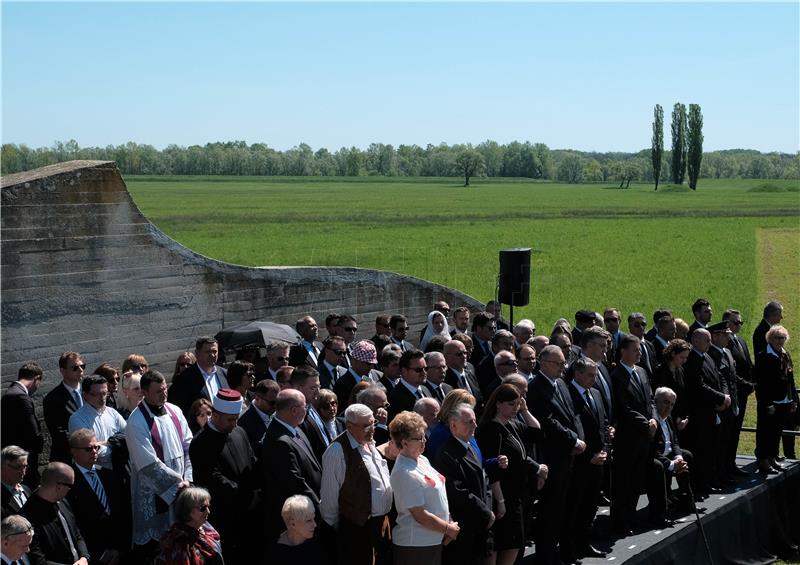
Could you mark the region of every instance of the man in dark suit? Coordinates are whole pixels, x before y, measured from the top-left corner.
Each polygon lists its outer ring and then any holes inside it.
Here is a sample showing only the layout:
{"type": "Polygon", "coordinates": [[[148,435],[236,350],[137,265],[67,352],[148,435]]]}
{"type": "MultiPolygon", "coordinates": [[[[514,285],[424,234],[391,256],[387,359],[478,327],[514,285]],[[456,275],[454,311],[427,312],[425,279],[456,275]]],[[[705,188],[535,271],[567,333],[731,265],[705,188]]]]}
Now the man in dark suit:
{"type": "Polygon", "coordinates": [[[480,565],[486,552],[486,547],[491,535],[490,529],[495,519],[492,507],[489,482],[477,454],[469,443],[477,426],[474,410],[465,405],[460,405],[457,414],[449,419],[450,437],[436,455],[432,464],[446,479],[445,483],[451,519],[459,523],[460,532],[456,539],[444,547],[443,564],[480,565]]]}
{"type": "Polygon", "coordinates": [[[33,528],[29,521],[25,518],[17,514],[7,515],[4,514],[0,527],[0,538],[2,541],[2,550],[0,554],[2,565],[29,565],[30,561],[27,555],[29,551],[33,536],[33,528]]]}
{"type": "Polygon", "coordinates": [[[402,315],[393,315],[390,319],[390,325],[391,333],[390,342],[399,346],[402,352],[414,349],[414,346],[406,340],[406,337],[410,328],[406,317],[402,315]]]}
{"type": "Polygon", "coordinates": [[[734,418],[732,426],[732,432],[724,463],[726,471],[733,475],[750,475],[736,465],[736,459],[741,429],[746,411],[748,399],[755,389],[752,373],[753,365],[749,349],[746,342],[738,334],[742,327],[743,321],[741,313],[734,309],[728,309],[723,314],[723,320],[727,322],[731,331],[729,349],[735,362],[736,378],[736,394],[738,405],[738,414],[734,418]]]}
{"type": "Polygon", "coordinates": [[[425,353],[425,359],[427,367],[427,378],[423,384],[428,390],[433,398],[434,398],[441,404],[448,393],[452,390],[452,386],[444,382],[445,375],[447,371],[447,367],[444,355],[438,352],[425,353]]]}
{"type": "Polygon", "coordinates": [[[43,404],[44,417],[51,439],[50,461],[69,463],[71,459],[68,443],[68,424],[70,416],[83,405],[83,400],[80,390],[80,385],[85,369],[85,364],[78,352],[64,352],[59,359],[59,370],[62,376],[62,382],[53,389],[44,397],[43,404]]]}
{"type": "Polygon", "coordinates": [[[726,380],[722,378],[708,351],[711,345],[711,336],[707,329],[698,328],[691,335],[692,350],[684,366],[684,377],[689,405],[689,423],[684,432],[685,443],[695,456],[694,474],[698,490],[695,494],[705,495],[720,492],[719,484],[714,484],[715,462],[713,455],[713,448],[718,440],[717,436],[721,420],[719,414],[731,407],[731,398],[729,394],[726,380]]]}
{"type": "Polygon", "coordinates": [[[323,343],[323,348],[317,363],[317,369],[320,375],[320,382],[321,388],[332,389],[339,378],[347,373],[348,369],[342,364],[347,354],[347,349],[344,341],[341,337],[333,336],[325,339],[323,343]]]}
{"type": "Polygon", "coordinates": [[[497,380],[498,374],[495,364],[495,359],[498,354],[503,351],[510,352],[515,359],[514,338],[512,333],[506,330],[497,330],[491,339],[491,345],[490,354],[483,359],[475,368],[476,376],[484,397],[488,397],[490,393],[499,383],[497,380]]]}
{"type": "Polygon", "coordinates": [[[388,400],[390,405],[388,419],[389,424],[397,414],[403,411],[413,411],[414,405],[418,399],[431,396],[429,391],[422,384],[426,377],[427,366],[424,353],[418,350],[411,350],[402,354],[399,364],[401,373],[400,381],[390,394],[388,400]]]}
{"type": "Polygon", "coordinates": [[[291,388],[298,390],[304,395],[306,401],[307,413],[305,418],[300,427],[309,440],[317,460],[321,461],[324,452],[333,438],[329,438],[320,415],[316,409],[316,403],[318,399],[320,390],[319,375],[316,370],[308,366],[300,366],[292,373],[291,382],[291,388]]]}
{"type": "Polygon", "coordinates": [[[730,407],[719,414],[720,419],[718,439],[713,448],[714,456],[715,480],[723,485],[732,482],[727,470],[728,464],[726,459],[733,434],[733,426],[740,409],[738,404],[735,360],[729,348],[732,333],[726,320],[713,324],[709,325],[708,329],[712,337],[712,342],[707,354],[713,359],[721,380],[725,381],[731,401],[730,407]]]}
{"type": "Polygon", "coordinates": [[[315,508],[319,507],[322,469],[305,434],[299,427],[306,415],[306,403],[304,395],[299,390],[287,389],[280,391],[277,397],[276,413],[264,437],[261,461],[265,476],[263,485],[267,546],[278,537],[284,526],[280,514],[283,503],[289,496],[300,494],[309,497],[314,504],[315,508]]]}
{"type": "Polygon", "coordinates": [[[497,326],[494,317],[488,312],[480,312],[475,315],[472,324],[472,335],[473,347],[469,362],[476,368],[483,359],[492,354],[491,350],[490,341],[497,330],[497,326]]]}
{"type": "Polygon", "coordinates": [[[603,404],[604,412],[610,426],[615,426],[616,409],[613,391],[613,385],[610,374],[604,363],[607,349],[607,340],[609,336],[607,331],[598,327],[593,327],[586,330],[583,336],[581,346],[584,355],[595,363],[597,367],[597,378],[593,387],[600,393],[603,404]]]}
{"type": "Polygon", "coordinates": [[[531,413],[540,423],[544,436],[538,453],[548,468],[547,480],[539,495],[539,508],[535,534],[536,554],[536,564],[547,565],[558,563],[557,544],[562,531],[565,514],[564,501],[566,497],[573,457],[584,452],[586,446],[582,424],[576,413],[566,384],[562,378],[565,365],[564,353],[557,345],[547,345],[540,354],[540,370],[534,378],[528,391],[527,400],[531,413]]]}
{"type": "Polygon", "coordinates": [[[322,349],[322,344],[318,339],[318,327],[316,322],[312,316],[306,316],[297,320],[295,324],[295,329],[302,338],[301,342],[290,347],[288,364],[297,367],[302,364],[307,364],[315,368],[318,366],[318,358],[322,349]]]}
{"type": "Polygon", "coordinates": [[[77,526],[83,536],[92,559],[92,563],[110,563],[119,557],[119,551],[125,547],[122,536],[128,532],[123,532],[115,511],[118,507],[114,487],[114,479],[111,471],[96,466],[100,445],[93,431],[83,428],[71,433],[69,439],[71,452],[73,459],[74,485],[69,491],[67,498],[73,511],[77,526]]]}
{"type": "Polygon", "coordinates": [[[653,374],[657,365],[655,349],[651,343],[644,338],[645,329],[647,324],[644,314],[637,312],[633,312],[628,317],[628,326],[630,334],[634,335],[640,339],[640,357],[638,366],[644,369],[650,382],[652,387],[652,380],[653,374]]]}
{"type": "Polygon", "coordinates": [[[496,330],[501,330],[499,329],[510,331],[511,329],[510,325],[506,321],[502,319],[501,315],[501,311],[502,307],[501,303],[495,300],[491,300],[487,302],[485,310],[492,315],[496,323],[496,330]]]}
{"type": "Polygon", "coordinates": [[[656,363],[654,369],[664,361],[663,356],[663,351],[671,340],[675,338],[676,326],[673,316],[662,316],[656,324],[657,331],[654,337],[651,341],[656,357],[656,363]]]}
{"type": "Polygon", "coordinates": [[[641,356],[640,341],[638,337],[628,334],[620,340],[620,363],[611,375],[613,390],[617,412],[617,424],[615,428],[613,474],[611,504],[611,516],[613,529],[617,535],[624,537],[630,534],[639,494],[644,484],[644,479],[650,443],[657,426],[652,400],[651,388],[645,371],[637,365],[641,356]]]}
{"type": "Polygon", "coordinates": [[[192,405],[198,398],[205,398],[211,400],[219,389],[228,387],[225,369],[216,365],[219,352],[218,343],[214,337],[204,336],[197,339],[195,350],[196,362],[177,376],[173,381],[168,392],[168,401],[180,407],[186,417],[192,405]]]}
{"type": "Polygon", "coordinates": [[[401,356],[401,352],[394,348],[385,348],[378,357],[382,375],[379,382],[386,390],[387,394],[391,392],[398,383],[400,376],[399,361],[401,356]]]}
{"type": "MultiPolygon", "coordinates": [[[[467,334],[469,330],[470,312],[466,306],[459,306],[453,312],[453,327],[450,332],[451,337],[458,333],[467,334]]],[[[423,335],[424,333],[424,327],[423,329],[423,335]]]]}
{"type": "Polygon", "coordinates": [[[0,477],[2,481],[2,515],[18,514],[20,509],[31,495],[31,490],[26,486],[22,484],[23,479],[29,466],[28,461],[28,452],[18,446],[10,445],[3,448],[0,457],[0,477]]]}
{"type": "Polygon", "coordinates": [[[654,311],[652,319],[653,321],[653,325],[650,330],[646,331],[645,338],[652,342],[654,341],[655,336],[657,332],[657,325],[659,320],[663,317],[668,317],[672,318],[672,310],[663,308],[654,311]]]}
{"type": "Polygon", "coordinates": [[[767,346],[766,335],[767,331],[774,325],[779,323],[783,318],[783,306],[779,303],[775,301],[771,301],[763,308],[763,317],[761,321],[754,331],[752,338],[753,344],[753,354],[757,356],[761,351],[765,350],[767,346]]]}
{"type": "Polygon", "coordinates": [[[251,552],[248,544],[261,533],[253,525],[259,522],[256,512],[257,504],[254,495],[258,481],[256,474],[256,459],[245,431],[237,425],[243,399],[237,391],[230,389],[220,389],[214,399],[212,415],[207,424],[193,439],[189,450],[192,466],[194,483],[207,489],[214,504],[214,510],[208,521],[221,533],[222,553],[226,563],[237,565],[251,562],[251,552]]]}
{"type": "Polygon", "coordinates": [[[238,424],[246,433],[252,448],[257,457],[260,456],[261,450],[260,444],[268,426],[274,416],[276,399],[280,388],[276,382],[266,378],[256,384],[254,397],[251,405],[239,419],[238,424]]]}
{"type": "Polygon", "coordinates": [[[710,322],[713,314],[713,311],[709,301],[703,298],[699,298],[692,304],[692,312],[695,318],[694,322],[690,325],[688,338],[691,338],[692,333],[697,329],[705,329],[710,322]]]}
{"type": "Polygon", "coordinates": [[[676,401],[676,394],[670,388],[662,387],[656,390],[654,395],[656,410],[657,427],[651,446],[651,452],[647,469],[647,491],[650,521],[657,527],[671,526],[671,521],[667,519],[667,509],[670,502],[679,510],[689,511],[693,509],[690,498],[689,473],[693,460],[692,453],[680,447],[677,431],[670,413],[676,401]],[[678,496],[671,495],[672,476],[676,476],[680,491],[678,496]]]}
{"type": "Polygon", "coordinates": [[[351,352],[351,365],[347,373],[343,374],[335,383],[333,389],[337,396],[339,414],[342,414],[349,404],[349,398],[353,389],[358,382],[365,381],[376,383],[380,381],[381,373],[375,369],[378,360],[374,344],[367,340],[361,340],[354,345],[351,352]]]}
{"type": "Polygon", "coordinates": [[[376,317],[375,326],[375,335],[370,339],[376,347],[376,351],[380,354],[383,350],[385,346],[391,343],[391,330],[389,322],[390,320],[390,315],[382,314],[376,317]]]}
{"type": "Polygon", "coordinates": [[[573,378],[568,387],[574,407],[583,427],[586,450],[575,457],[566,500],[566,507],[571,509],[564,523],[560,543],[562,550],[562,559],[568,562],[573,562],[579,557],[603,558],[605,554],[592,546],[590,542],[592,524],[596,513],[603,480],[603,471],[607,456],[607,446],[610,442],[608,425],[600,392],[594,388],[598,367],[596,363],[587,357],[582,357],[573,364],[573,378]]]}
{"type": "Polygon", "coordinates": [[[572,343],[579,344],[584,330],[595,325],[595,311],[583,309],[576,312],[575,315],[575,324],[571,334],[571,339],[572,343]]]}
{"type": "Polygon", "coordinates": [[[19,369],[17,381],[11,383],[0,401],[0,434],[2,434],[2,447],[13,445],[17,446],[28,452],[27,459],[29,470],[25,477],[23,482],[32,488],[38,487],[39,478],[38,463],[40,454],[43,448],[43,437],[39,420],[36,415],[33,402],[31,397],[39,388],[43,380],[43,372],[37,363],[30,362],[25,364],[19,369]]]}
{"type": "Polygon", "coordinates": [[[75,478],[73,469],[69,465],[58,462],[50,462],[42,473],[40,486],[22,508],[21,514],[29,520],[34,529],[34,534],[30,551],[31,563],[68,563],[76,565],[88,565],[89,553],[83,536],[78,527],[72,510],[65,498],[69,491],[73,487],[75,478]]]}
{"type": "Polygon", "coordinates": [[[451,387],[465,389],[475,397],[476,401],[475,411],[478,418],[482,414],[484,401],[479,385],[472,366],[467,360],[467,354],[465,345],[461,341],[455,340],[451,340],[444,345],[444,352],[446,364],[448,368],[445,377],[445,383],[449,384],[451,387]]]}

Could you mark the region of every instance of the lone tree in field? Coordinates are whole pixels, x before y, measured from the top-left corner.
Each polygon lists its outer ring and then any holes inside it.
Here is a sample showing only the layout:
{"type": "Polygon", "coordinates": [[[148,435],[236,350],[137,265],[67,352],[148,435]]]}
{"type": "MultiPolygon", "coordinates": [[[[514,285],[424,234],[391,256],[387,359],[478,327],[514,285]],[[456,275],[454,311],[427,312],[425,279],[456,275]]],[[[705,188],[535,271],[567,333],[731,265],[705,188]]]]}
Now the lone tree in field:
{"type": "Polygon", "coordinates": [[[687,141],[686,137],[687,123],[686,108],[684,104],[676,103],[673,108],[671,129],[672,137],[672,175],[674,184],[682,184],[685,178],[687,163],[687,141]]]}
{"type": "Polygon", "coordinates": [[[479,175],[483,173],[485,169],[485,163],[483,155],[474,149],[464,149],[456,158],[455,163],[458,170],[465,178],[465,182],[464,187],[469,186],[469,182],[471,177],[479,175]]]}
{"type": "Polygon", "coordinates": [[[688,127],[688,148],[687,163],[690,189],[696,190],[701,165],[702,155],[703,134],[702,133],[703,119],[700,106],[697,104],[689,104],[688,127]]]}
{"type": "Polygon", "coordinates": [[[654,109],[654,121],[652,125],[653,130],[652,137],[651,156],[655,182],[655,189],[657,192],[661,169],[663,152],[663,108],[657,103],[654,109]]]}

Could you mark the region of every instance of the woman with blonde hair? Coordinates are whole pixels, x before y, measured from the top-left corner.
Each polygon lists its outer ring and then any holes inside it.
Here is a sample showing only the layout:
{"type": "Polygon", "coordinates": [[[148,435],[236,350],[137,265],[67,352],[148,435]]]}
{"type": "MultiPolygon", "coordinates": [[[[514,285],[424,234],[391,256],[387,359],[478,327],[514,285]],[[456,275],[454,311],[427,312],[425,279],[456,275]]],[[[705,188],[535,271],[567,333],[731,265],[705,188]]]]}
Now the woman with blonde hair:
{"type": "Polygon", "coordinates": [[[117,400],[117,411],[127,420],[131,413],[138,405],[144,396],[140,384],[141,374],[128,371],[123,373],[122,378],[121,387],[122,393],[117,400]]]}

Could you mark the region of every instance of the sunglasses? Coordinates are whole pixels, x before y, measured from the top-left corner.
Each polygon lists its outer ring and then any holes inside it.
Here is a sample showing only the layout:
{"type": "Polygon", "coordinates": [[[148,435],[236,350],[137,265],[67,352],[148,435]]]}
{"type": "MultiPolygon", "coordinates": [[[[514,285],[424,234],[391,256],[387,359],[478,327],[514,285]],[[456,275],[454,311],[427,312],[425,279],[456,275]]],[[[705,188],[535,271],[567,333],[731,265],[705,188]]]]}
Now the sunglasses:
{"type": "Polygon", "coordinates": [[[131,366],[131,370],[136,371],[140,371],[145,370],[145,372],[148,368],[148,364],[136,364],[138,365],[133,365],[131,366]]]}
{"type": "Polygon", "coordinates": [[[85,364],[77,364],[79,365],[72,366],[69,368],[72,372],[73,371],[85,370],[86,366],[85,364]]]}
{"type": "Polygon", "coordinates": [[[348,328],[343,328],[344,331],[351,333],[356,333],[357,331],[357,327],[346,327],[348,328]]]}
{"type": "Polygon", "coordinates": [[[211,505],[206,504],[208,505],[203,505],[199,506],[199,510],[202,512],[210,512],[211,508],[211,505]]]}
{"type": "Polygon", "coordinates": [[[58,484],[69,488],[72,488],[74,485],[74,483],[60,482],[56,483],[58,484]]]}
{"type": "Polygon", "coordinates": [[[72,448],[74,449],[87,452],[87,453],[94,452],[98,452],[102,449],[100,445],[92,445],[94,446],[80,447],[72,448]]]}
{"type": "Polygon", "coordinates": [[[341,350],[331,349],[329,348],[330,351],[337,355],[344,355],[348,352],[345,350],[341,350]]]}
{"type": "Polygon", "coordinates": [[[415,372],[419,374],[426,372],[427,372],[427,367],[421,367],[417,368],[407,368],[410,370],[415,372]]]}

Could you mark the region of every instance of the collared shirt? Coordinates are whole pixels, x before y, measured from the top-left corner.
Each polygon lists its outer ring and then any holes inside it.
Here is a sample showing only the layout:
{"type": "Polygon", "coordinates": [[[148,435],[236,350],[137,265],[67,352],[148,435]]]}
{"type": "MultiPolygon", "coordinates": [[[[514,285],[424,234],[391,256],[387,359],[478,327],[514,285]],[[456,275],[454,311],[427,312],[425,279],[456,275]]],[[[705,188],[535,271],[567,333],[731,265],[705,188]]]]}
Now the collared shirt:
{"type": "Polygon", "coordinates": [[[3,482],[2,485],[6,488],[12,493],[12,497],[17,503],[21,507],[24,505],[28,498],[24,490],[21,485],[11,485],[3,482]]]}
{"type": "Polygon", "coordinates": [[[294,437],[298,437],[298,432],[297,428],[292,426],[279,418],[276,416],[274,416],[273,420],[278,422],[284,426],[287,430],[291,432],[294,437]]]}
{"type": "Polygon", "coordinates": [[[658,339],[661,344],[665,347],[668,345],[668,342],[659,335],[655,335],[656,339],[658,339]]]}
{"type": "Polygon", "coordinates": [[[269,415],[262,411],[257,407],[255,403],[252,403],[251,406],[256,412],[262,420],[265,426],[268,427],[274,416],[269,415]]]}
{"type": "Polygon", "coordinates": [[[401,377],[398,381],[405,386],[414,396],[419,398],[419,397],[423,396],[421,392],[420,387],[415,387],[410,384],[404,379],[401,377]]]}
{"type": "Polygon", "coordinates": [[[69,434],[84,427],[93,431],[98,442],[102,444],[98,456],[97,465],[107,469],[112,469],[111,450],[106,443],[111,436],[125,431],[127,423],[124,418],[113,408],[106,406],[101,410],[97,410],[90,403],[86,403],[69,417],[68,428],[69,434]]]}
{"type": "MultiPolygon", "coordinates": [[[[371,517],[382,516],[388,513],[391,509],[393,492],[390,482],[390,475],[387,462],[379,453],[373,441],[360,446],[350,432],[346,431],[346,435],[352,448],[357,449],[370,475],[371,505],[371,517]]],[[[346,463],[342,447],[338,442],[334,442],[324,451],[322,464],[323,470],[321,483],[320,506],[320,512],[323,519],[330,525],[336,527],[339,520],[339,494],[345,478],[346,470],[346,463]]]]}
{"type": "Polygon", "coordinates": [[[66,384],[66,382],[62,381],[61,384],[70,394],[76,402],[78,408],[82,407],[84,404],[80,389],[80,386],[76,388],[71,387],[66,384]]]}
{"type": "Polygon", "coordinates": [[[484,354],[488,351],[491,352],[491,350],[488,344],[488,342],[480,338],[476,335],[473,334],[472,338],[474,342],[477,342],[484,354]]]}
{"type": "Polygon", "coordinates": [[[209,399],[213,399],[216,395],[217,391],[221,388],[227,388],[227,380],[218,372],[216,364],[210,373],[206,373],[204,369],[198,365],[197,366],[201,373],[204,379],[206,389],[209,395],[209,399]]]}

